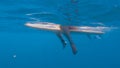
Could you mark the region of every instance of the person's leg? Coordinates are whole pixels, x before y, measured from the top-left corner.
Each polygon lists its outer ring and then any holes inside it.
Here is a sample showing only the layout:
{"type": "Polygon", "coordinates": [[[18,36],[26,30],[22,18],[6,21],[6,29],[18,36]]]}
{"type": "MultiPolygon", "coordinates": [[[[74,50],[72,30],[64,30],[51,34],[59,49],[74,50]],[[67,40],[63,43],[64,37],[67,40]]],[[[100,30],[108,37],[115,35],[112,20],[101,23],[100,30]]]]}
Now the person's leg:
{"type": "Polygon", "coordinates": [[[76,46],[75,45],[70,35],[69,27],[65,26],[61,26],[62,31],[70,43],[72,50],[73,54],[76,54],[77,52],[76,46]]]}
{"type": "Polygon", "coordinates": [[[63,48],[66,48],[64,47],[68,44],[67,43],[62,36],[62,33],[60,32],[56,32],[57,37],[60,39],[63,45],[63,48]]]}

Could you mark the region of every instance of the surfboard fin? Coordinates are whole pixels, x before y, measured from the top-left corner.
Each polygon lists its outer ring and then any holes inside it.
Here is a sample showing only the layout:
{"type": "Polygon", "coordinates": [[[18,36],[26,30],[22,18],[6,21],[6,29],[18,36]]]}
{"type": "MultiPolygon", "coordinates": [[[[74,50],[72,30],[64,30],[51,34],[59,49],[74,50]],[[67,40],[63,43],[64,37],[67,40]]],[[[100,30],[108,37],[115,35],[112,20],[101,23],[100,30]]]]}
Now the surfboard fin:
{"type": "Polygon", "coordinates": [[[95,38],[98,39],[102,39],[102,35],[96,35],[95,38]]]}

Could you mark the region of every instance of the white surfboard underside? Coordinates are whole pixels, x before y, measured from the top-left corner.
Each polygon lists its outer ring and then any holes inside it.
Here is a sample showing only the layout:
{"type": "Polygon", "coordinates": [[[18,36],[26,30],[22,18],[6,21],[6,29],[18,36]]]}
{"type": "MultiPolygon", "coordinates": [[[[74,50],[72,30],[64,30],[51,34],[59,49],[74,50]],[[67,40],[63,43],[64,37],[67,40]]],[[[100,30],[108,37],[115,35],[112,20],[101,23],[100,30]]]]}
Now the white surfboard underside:
{"type": "MultiPolygon", "coordinates": [[[[99,34],[103,34],[104,32],[104,30],[108,29],[108,27],[96,26],[98,27],[84,26],[67,26],[65,27],[70,27],[69,31],[72,32],[84,33],[88,33],[99,34]]],[[[29,23],[26,23],[25,25],[30,27],[44,30],[55,31],[60,31],[61,30],[60,26],[62,25],[58,24],[50,23],[46,22],[34,23],[27,22],[29,23]]]]}

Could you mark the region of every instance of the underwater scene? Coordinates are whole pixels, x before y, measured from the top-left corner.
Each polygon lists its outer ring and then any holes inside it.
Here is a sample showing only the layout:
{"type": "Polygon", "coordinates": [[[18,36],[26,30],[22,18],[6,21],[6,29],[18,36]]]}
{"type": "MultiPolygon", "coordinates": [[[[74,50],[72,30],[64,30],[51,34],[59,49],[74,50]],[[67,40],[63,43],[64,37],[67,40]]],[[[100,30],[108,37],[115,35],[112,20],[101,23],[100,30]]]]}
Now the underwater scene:
{"type": "Polygon", "coordinates": [[[1,0],[0,5],[0,68],[120,68],[120,0],[1,0]]]}

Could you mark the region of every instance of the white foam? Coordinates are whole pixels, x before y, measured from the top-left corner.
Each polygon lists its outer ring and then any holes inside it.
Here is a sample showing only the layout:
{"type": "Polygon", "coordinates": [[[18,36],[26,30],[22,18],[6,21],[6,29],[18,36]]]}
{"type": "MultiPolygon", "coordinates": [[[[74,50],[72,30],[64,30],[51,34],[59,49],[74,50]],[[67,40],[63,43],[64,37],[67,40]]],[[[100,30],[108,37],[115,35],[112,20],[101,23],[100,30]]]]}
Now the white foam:
{"type": "Polygon", "coordinates": [[[101,22],[96,22],[98,23],[91,23],[97,25],[105,26],[106,25],[101,22]]]}
{"type": "Polygon", "coordinates": [[[47,14],[45,15],[49,14],[48,15],[52,13],[48,12],[41,12],[39,13],[31,13],[25,14],[28,16],[40,14],[47,14]]]}

